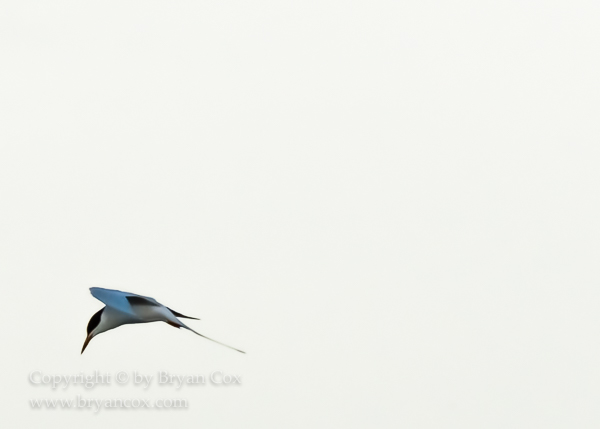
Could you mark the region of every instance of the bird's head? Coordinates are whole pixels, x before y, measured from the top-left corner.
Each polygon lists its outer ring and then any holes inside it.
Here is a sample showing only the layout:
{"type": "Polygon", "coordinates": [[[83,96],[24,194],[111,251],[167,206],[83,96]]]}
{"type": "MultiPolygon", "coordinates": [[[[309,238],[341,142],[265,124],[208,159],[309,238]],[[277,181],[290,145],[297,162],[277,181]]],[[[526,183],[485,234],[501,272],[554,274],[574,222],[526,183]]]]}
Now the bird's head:
{"type": "Polygon", "coordinates": [[[82,354],[93,337],[100,333],[105,331],[107,329],[103,329],[103,325],[102,320],[104,308],[103,308],[93,315],[90,320],[87,327],[87,335],[81,352],[82,354]]]}

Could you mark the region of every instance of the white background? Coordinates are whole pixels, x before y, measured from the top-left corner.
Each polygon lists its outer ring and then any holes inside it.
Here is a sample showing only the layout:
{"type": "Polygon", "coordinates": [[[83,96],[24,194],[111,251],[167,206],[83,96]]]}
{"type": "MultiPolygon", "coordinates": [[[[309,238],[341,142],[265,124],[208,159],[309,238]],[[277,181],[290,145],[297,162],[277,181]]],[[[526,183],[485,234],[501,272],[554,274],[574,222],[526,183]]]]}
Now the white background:
{"type": "Polygon", "coordinates": [[[428,428],[597,428],[600,423],[600,292],[600,119],[600,9],[596,1],[228,1],[40,1],[3,1],[0,19],[0,284],[2,292],[2,422],[10,427],[85,428],[129,427],[286,428],[377,427],[428,428]],[[89,317],[103,306],[87,292],[92,285],[149,295],[180,312],[202,318],[189,324],[204,334],[247,351],[245,356],[162,323],[126,326],[94,338],[84,355],[79,355],[89,317]],[[157,387],[145,391],[130,385],[51,391],[26,381],[33,370],[54,374],[130,371],[205,375],[216,369],[242,376],[242,386],[157,387]],[[30,409],[32,398],[76,398],[186,398],[191,404],[188,410],[47,411],[30,409]]]}

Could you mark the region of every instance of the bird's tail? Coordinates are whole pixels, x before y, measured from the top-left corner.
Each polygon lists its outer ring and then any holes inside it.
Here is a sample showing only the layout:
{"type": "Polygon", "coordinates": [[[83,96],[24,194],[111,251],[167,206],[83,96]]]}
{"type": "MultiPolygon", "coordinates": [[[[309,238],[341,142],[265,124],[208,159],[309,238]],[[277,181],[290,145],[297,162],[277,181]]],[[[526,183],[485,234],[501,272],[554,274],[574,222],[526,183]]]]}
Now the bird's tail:
{"type": "Polygon", "coordinates": [[[180,321],[179,320],[179,325],[170,322],[166,322],[168,323],[175,327],[179,328],[181,327],[187,329],[200,336],[216,343],[234,350],[245,354],[245,352],[225,344],[218,341],[205,336],[197,332],[186,325],[180,321]]]}

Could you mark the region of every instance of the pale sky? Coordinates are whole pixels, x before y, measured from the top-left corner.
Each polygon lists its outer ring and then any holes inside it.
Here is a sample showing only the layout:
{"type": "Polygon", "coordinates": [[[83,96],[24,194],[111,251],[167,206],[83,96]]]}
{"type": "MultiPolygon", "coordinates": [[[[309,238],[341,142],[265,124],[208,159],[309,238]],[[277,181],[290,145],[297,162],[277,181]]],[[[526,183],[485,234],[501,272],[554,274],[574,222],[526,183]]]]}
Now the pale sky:
{"type": "Polygon", "coordinates": [[[3,293],[1,417],[6,427],[85,428],[382,428],[597,428],[600,424],[600,289],[600,79],[600,6],[597,2],[381,1],[180,1],[37,2],[22,0],[3,3],[0,19],[0,282],[3,293]],[[203,319],[188,323],[195,330],[247,352],[238,353],[162,323],[125,326],[98,336],[80,356],[89,318],[103,306],[87,290],[94,285],[153,297],[178,312],[203,319]],[[188,409],[32,409],[32,399],[187,401],[188,409]],[[28,381],[33,372],[42,375],[141,374],[155,378],[147,389],[133,383],[57,388],[28,381]],[[207,377],[216,370],[240,378],[240,385],[158,385],[160,371],[173,375],[207,377]]]}

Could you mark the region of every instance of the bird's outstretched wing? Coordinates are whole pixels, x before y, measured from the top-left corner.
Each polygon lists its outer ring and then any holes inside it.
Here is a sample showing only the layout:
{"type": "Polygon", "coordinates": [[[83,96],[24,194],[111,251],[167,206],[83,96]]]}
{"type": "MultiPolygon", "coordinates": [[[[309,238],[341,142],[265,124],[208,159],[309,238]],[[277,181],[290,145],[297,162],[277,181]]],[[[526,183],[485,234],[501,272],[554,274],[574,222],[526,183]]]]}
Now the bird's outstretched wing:
{"type": "Polygon", "coordinates": [[[184,315],[171,309],[167,307],[168,310],[175,316],[179,318],[184,318],[196,320],[201,320],[201,319],[193,317],[187,316],[184,315]]]}
{"type": "Polygon", "coordinates": [[[190,319],[199,320],[198,318],[187,316],[173,310],[156,301],[154,298],[143,296],[137,294],[110,289],[106,289],[97,287],[93,287],[89,289],[93,296],[104,303],[108,306],[118,310],[129,314],[136,313],[136,306],[138,310],[144,307],[164,307],[176,317],[186,318],[190,319]]]}
{"type": "Polygon", "coordinates": [[[139,295],[132,293],[115,290],[96,287],[93,287],[89,290],[94,297],[102,302],[107,306],[125,313],[132,313],[134,305],[139,305],[162,306],[162,305],[152,298],[139,295]]]}

